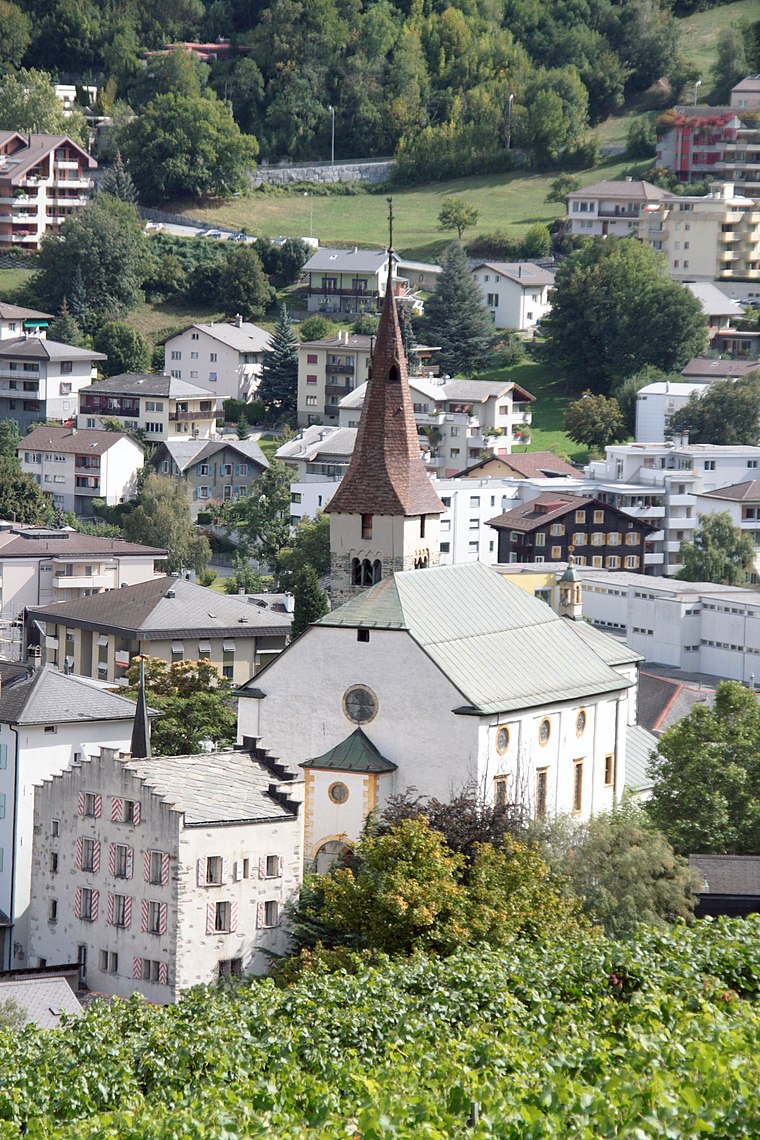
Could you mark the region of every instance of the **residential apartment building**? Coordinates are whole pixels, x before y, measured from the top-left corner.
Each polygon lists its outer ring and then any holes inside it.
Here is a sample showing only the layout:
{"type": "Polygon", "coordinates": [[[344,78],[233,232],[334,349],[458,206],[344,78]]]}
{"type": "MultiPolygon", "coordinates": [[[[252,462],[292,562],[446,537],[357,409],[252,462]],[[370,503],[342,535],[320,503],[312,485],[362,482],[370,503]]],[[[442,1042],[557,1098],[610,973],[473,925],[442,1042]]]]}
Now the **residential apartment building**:
{"type": "Polygon", "coordinates": [[[674,197],[654,204],[638,222],[638,236],[643,243],[664,254],[670,274],[677,281],[704,281],[737,279],[760,279],[760,208],[753,199],[736,193],[734,183],[726,183],[713,193],[703,196],[674,197]]]}
{"type": "Polygon", "coordinates": [[[156,576],[155,563],[167,556],[167,551],[117,539],[88,535],[68,528],[57,529],[0,522],[0,615],[4,621],[16,619],[26,607],[82,597],[151,579],[156,576]]]}
{"type": "Polygon", "coordinates": [[[645,565],[645,545],[648,534],[655,529],[653,525],[593,498],[552,491],[538,496],[489,520],[488,525],[498,532],[498,563],[521,562],[562,561],[574,553],[577,564],[610,569],[627,569],[643,573],[645,565]]]}
{"type": "Polygon", "coordinates": [[[92,192],[93,182],[89,172],[97,167],[95,160],[79,145],[65,135],[30,134],[8,130],[0,132],[0,249],[20,249],[36,251],[45,232],[55,232],[74,210],[86,204],[92,192]]]}
{"type": "Polygon", "coordinates": [[[302,482],[321,482],[327,479],[340,479],[347,469],[354,449],[357,427],[344,428],[313,425],[302,430],[294,437],[281,446],[276,453],[276,458],[284,463],[294,471],[294,478],[302,482]]]}
{"type": "Polygon", "coordinates": [[[728,145],[736,140],[741,121],[735,110],[727,107],[686,106],[672,108],[659,117],[657,127],[656,165],[674,173],[680,182],[687,183],[707,178],[726,178],[725,163],[728,145]]]}
{"type": "Polygon", "coordinates": [[[303,342],[299,347],[297,413],[299,425],[324,424],[334,426],[338,425],[338,405],[346,394],[367,381],[372,337],[341,330],[337,336],[315,341],[303,342]]]}
{"type": "Polygon", "coordinates": [[[228,680],[241,685],[284,648],[289,635],[291,616],[249,603],[245,598],[217,594],[182,578],[166,576],[88,597],[30,608],[28,619],[28,635],[33,638],[35,628],[45,628],[44,648],[47,661],[80,675],[118,684],[124,678],[133,656],[154,657],[167,662],[209,660],[228,680]]]}
{"type": "Polygon", "coordinates": [[[272,958],[288,949],[283,910],[300,886],[302,862],[302,828],[294,779],[276,775],[249,750],[188,756],[124,760],[110,756],[83,762],[38,787],[35,800],[34,884],[30,910],[30,957],[36,961],[80,961],[80,982],[100,993],[127,997],[136,992],[158,1005],[174,1002],[190,987],[267,972],[272,958]]]}
{"type": "Polygon", "coordinates": [[[730,99],[731,106],[740,110],[760,110],[760,76],[754,75],[742,80],[732,88],[730,99]]]}
{"type": "Polygon", "coordinates": [[[698,515],[709,515],[717,513],[725,513],[729,515],[733,524],[751,537],[756,548],[755,571],[751,578],[753,584],[760,582],[760,478],[750,478],[743,482],[730,485],[695,495],[695,508],[698,515]]]}
{"type": "Polygon", "coordinates": [[[18,339],[22,336],[39,336],[45,338],[48,325],[54,319],[51,315],[34,310],[0,301],[0,341],[8,339],[18,339]]]}
{"type": "Polygon", "coordinates": [[[197,323],[167,339],[165,346],[164,371],[176,379],[187,381],[213,394],[220,400],[231,398],[247,401],[253,399],[260,380],[264,353],[270,344],[270,334],[258,326],[238,318],[231,322],[197,323]]]}
{"type": "Polygon", "coordinates": [[[194,519],[212,501],[222,502],[248,494],[256,480],[268,467],[269,463],[255,439],[239,440],[235,438],[224,437],[211,440],[167,440],[158,446],[152,458],[153,465],[158,473],[179,479],[187,486],[191,502],[191,514],[194,519]]]}
{"type": "MultiPolygon", "coordinates": [[[[15,420],[23,434],[32,424],[49,419],[63,421],[76,419],[79,391],[93,382],[97,374],[97,362],[107,358],[101,353],[48,340],[40,333],[42,326],[38,325],[31,335],[11,336],[0,339],[0,418],[15,420]]],[[[9,324],[25,324],[24,319],[8,321],[9,324]]]]}
{"type": "Polygon", "coordinates": [[[105,421],[116,419],[121,422],[126,430],[142,430],[150,441],[177,438],[207,439],[216,435],[216,414],[223,415],[221,408],[206,389],[168,375],[121,374],[107,378],[80,390],[77,424],[81,428],[103,428],[105,421]]]}
{"type": "Polygon", "coordinates": [[[623,180],[604,180],[567,194],[567,213],[570,234],[591,237],[614,235],[623,237],[637,234],[640,219],[645,218],[654,204],[672,199],[674,195],[653,184],[643,181],[627,178],[623,180]]]}
{"type": "Polygon", "coordinates": [[[687,405],[693,393],[701,397],[710,385],[705,382],[680,382],[664,381],[646,385],[638,391],[636,405],[636,423],[635,440],[640,443],[664,443],[670,434],[670,424],[675,413],[687,405]]]}
{"type": "Polygon", "coordinates": [[[507,263],[503,262],[479,262],[473,268],[473,275],[481,290],[497,329],[526,330],[537,326],[551,308],[550,294],[554,284],[555,273],[530,262],[507,263]]]}
{"type": "Polygon", "coordinates": [[[307,308],[309,312],[335,313],[339,312],[353,314],[377,309],[379,300],[384,293],[389,271],[389,256],[386,250],[341,250],[322,247],[315,251],[303,267],[302,272],[307,281],[307,308]]]}
{"type": "MultiPolygon", "coordinates": [[[[3,667],[0,697],[0,906],[5,920],[0,925],[0,963],[3,970],[28,964],[29,903],[34,869],[32,858],[35,785],[90,757],[106,752],[118,752],[129,747],[135,710],[134,702],[111,693],[96,682],[68,676],[50,666],[25,670],[10,678],[3,667]]],[[[48,956],[51,962],[62,960],[55,951],[48,956]]]]}
{"type": "Polygon", "coordinates": [[[113,506],[134,498],[137,487],[137,476],[144,463],[144,449],[133,437],[123,433],[43,425],[35,429],[22,440],[17,453],[23,470],[33,476],[44,492],[50,496],[56,509],[75,512],[78,516],[91,517],[93,513],[93,500],[98,498],[113,506]]]}

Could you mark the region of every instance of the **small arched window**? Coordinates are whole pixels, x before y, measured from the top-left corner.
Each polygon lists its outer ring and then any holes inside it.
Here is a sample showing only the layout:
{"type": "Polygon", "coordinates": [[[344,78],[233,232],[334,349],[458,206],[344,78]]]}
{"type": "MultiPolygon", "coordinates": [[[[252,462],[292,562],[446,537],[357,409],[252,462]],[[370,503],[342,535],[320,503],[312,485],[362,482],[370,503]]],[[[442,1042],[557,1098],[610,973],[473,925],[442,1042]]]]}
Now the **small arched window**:
{"type": "Polygon", "coordinates": [[[364,559],[362,563],[362,579],[361,584],[364,586],[371,586],[374,582],[372,564],[369,559],[364,559]]]}
{"type": "Polygon", "coordinates": [[[377,583],[381,581],[382,577],[382,563],[380,559],[376,559],[373,564],[372,570],[373,574],[373,583],[377,583]]]}
{"type": "Polygon", "coordinates": [[[362,585],[361,576],[361,565],[360,560],[356,557],[354,557],[351,562],[351,581],[352,585],[362,585]]]}
{"type": "Polygon", "coordinates": [[[388,378],[388,382],[394,384],[400,383],[400,374],[398,366],[394,363],[391,367],[389,371],[388,378]]]}

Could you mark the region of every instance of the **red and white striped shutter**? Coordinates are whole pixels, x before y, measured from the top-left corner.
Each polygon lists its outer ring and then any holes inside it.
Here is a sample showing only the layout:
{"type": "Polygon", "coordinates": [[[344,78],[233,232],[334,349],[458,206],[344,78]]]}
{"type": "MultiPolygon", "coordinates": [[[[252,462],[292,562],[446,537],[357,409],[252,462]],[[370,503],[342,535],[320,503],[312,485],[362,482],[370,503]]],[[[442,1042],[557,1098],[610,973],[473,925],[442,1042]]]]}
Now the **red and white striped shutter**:
{"type": "Polygon", "coordinates": [[[98,916],[99,902],[99,891],[93,889],[91,896],[92,901],[91,908],[91,919],[93,922],[97,920],[98,916]]]}
{"type": "Polygon", "coordinates": [[[81,918],[82,889],[81,887],[77,887],[75,894],[75,917],[81,918]]]}
{"type": "Polygon", "coordinates": [[[200,887],[206,885],[206,858],[202,858],[197,860],[197,885],[200,887]]]}
{"type": "Polygon", "coordinates": [[[265,924],[265,905],[262,901],[257,904],[256,924],[259,929],[263,928],[265,924]]]}
{"type": "Polygon", "coordinates": [[[111,844],[109,848],[109,873],[114,877],[116,870],[116,844],[111,844]]]}
{"type": "Polygon", "coordinates": [[[129,928],[131,924],[132,902],[132,898],[126,895],[124,905],[124,927],[129,928]]]}
{"type": "Polygon", "coordinates": [[[117,797],[112,797],[111,808],[111,822],[121,822],[123,818],[123,802],[121,798],[117,797]]]}
{"type": "Polygon", "coordinates": [[[133,957],[133,979],[138,980],[142,978],[142,957],[133,957]]]}
{"type": "Polygon", "coordinates": [[[150,882],[150,871],[151,855],[150,851],[146,851],[144,857],[144,882],[150,882]]]}
{"type": "Polygon", "coordinates": [[[139,825],[141,821],[141,806],[139,801],[134,801],[133,821],[135,825],[139,825]]]}
{"type": "Polygon", "coordinates": [[[100,818],[102,811],[102,795],[98,794],[95,797],[95,817],[100,818]]]}
{"type": "Polygon", "coordinates": [[[114,895],[109,891],[107,899],[107,920],[109,925],[113,925],[114,909],[114,895]]]}
{"type": "Polygon", "coordinates": [[[230,932],[237,932],[238,924],[239,904],[237,900],[232,900],[230,904],[230,932]]]}
{"type": "Polygon", "coordinates": [[[83,837],[77,837],[76,857],[77,861],[77,868],[82,870],[83,842],[83,837]]]}
{"type": "Polygon", "coordinates": [[[78,794],[78,813],[80,816],[84,816],[85,808],[85,794],[82,790],[78,794]]]}
{"type": "Polygon", "coordinates": [[[159,983],[164,985],[168,985],[168,965],[165,963],[160,963],[159,966],[158,977],[159,983]]]}
{"type": "Polygon", "coordinates": [[[126,869],[127,874],[126,875],[127,879],[131,879],[133,876],[133,857],[134,853],[132,848],[128,846],[127,850],[126,869]]]}
{"type": "Polygon", "coordinates": [[[259,879],[266,879],[266,862],[267,864],[266,856],[259,857],[258,871],[259,879]]]}
{"type": "Polygon", "coordinates": [[[169,876],[170,855],[167,853],[163,853],[162,856],[161,879],[162,884],[167,884],[169,876]]]}
{"type": "Polygon", "coordinates": [[[227,882],[228,872],[228,861],[224,856],[222,859],[222,868],[221,881],[223,884],[227,882]]]}
{"type": "Polygon", "coordinates": [[[100,872],[100,860],[101,842],[96,840],[93,844],[93,872],[100,872]]]}
{"type": "Polygon", "coordinates": [[[141,903],[142,913],[141,928],[142,932],[148,932],[149,903],[144,898],[141,903]]]}
{"type": "Polygon", "coordinates": [[[159,932],[161,935],[166,934],[167,928],[167,903],[161,903],[159,907],[159,932]]]}
{"type": "Polygon", "coordinates": [[[207,903],[206,928],[206,933],[211,934],[215,933],[215,923],[216,907],[215,903],[207,903]]]}

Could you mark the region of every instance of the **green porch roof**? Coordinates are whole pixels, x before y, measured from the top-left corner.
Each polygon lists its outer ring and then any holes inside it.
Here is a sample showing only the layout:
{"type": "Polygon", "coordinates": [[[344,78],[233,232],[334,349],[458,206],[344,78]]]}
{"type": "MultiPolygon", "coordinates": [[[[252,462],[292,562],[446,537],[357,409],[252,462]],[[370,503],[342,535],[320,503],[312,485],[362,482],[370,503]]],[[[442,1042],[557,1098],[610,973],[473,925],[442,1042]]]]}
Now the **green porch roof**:
{"type": "Polygon", "coordinates": [[[372,773],[386,773],[396,769],[397,765],[382,756],[361,728],[357,728],[348,737],[321,756],[303,762],[300,767],[372,773]]]}

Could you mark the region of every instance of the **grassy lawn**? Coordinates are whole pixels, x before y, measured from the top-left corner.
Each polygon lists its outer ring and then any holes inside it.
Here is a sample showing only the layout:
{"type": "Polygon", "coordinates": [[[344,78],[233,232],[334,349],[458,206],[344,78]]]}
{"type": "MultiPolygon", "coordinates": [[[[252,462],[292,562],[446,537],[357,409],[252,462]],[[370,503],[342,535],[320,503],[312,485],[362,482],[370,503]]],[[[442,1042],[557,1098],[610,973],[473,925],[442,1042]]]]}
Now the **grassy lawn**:
{"type": "Polygon", "coordinates": [[[33,270],[17,267],[12,268],[0,268],[0,299],[9,302],[13,302],[17,291],[21,289],[29,280],[32,275],[33,270]]]}
{"type": "Polygon", "coordinates": [[[682,51],[686,59],[697,68],[704,85],[700,90],[701,96],[707,96],[710,88],[710,72],[716,56],[717,41],[721,31],[726,28],[744,23],[750,23],[760,20],[760,0],[738,0],[734,3],[720,6],[696,13],[679,21],[681,36],[682,51]]]}
{"type": "MultiPolygon", "coordinates": [[[[545,201],[549,186],[557,172],[534,174],[520,172],[479,176],[394,191],[394,243],[401,252],[425,260],[434,260],[451,238],[451,234],[442,234],[437,227],[437,217],[443,198],[449,195],[460,195],[480,212],[476,230],[481,233],[511,229],[516,237],[536,222],[549,222],[563,210],[556,204],[545,201]]],[[[267,194],[254,191],[250,196],[203,207],[175,202],[172,211],[185,209],[188,214],[209,224],[223,223],[258,235],[309,234],[313,205],[313,229],[322,245],[349,245],[353,242],[381,248],[387,240],[387,206],[385,194],[362,194],[350,197],[339,196],[307,197],[302,193],[267,194]]],[[[603,178],[616,178],[632,170],[630,161],[617,158],[578,175],[585,185],[603,178]]]]}

